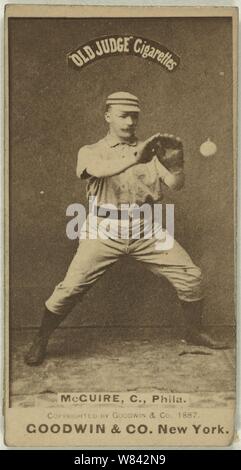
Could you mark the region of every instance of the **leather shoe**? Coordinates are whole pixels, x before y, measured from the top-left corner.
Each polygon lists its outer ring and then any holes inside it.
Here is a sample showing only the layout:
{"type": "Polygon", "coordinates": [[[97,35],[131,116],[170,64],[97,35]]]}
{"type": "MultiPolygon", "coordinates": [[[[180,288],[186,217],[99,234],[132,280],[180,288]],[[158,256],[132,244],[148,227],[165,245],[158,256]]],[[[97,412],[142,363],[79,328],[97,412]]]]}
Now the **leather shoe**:
{"type": "Polygon", "coordinates": [[[48,340],[48,338],[45,338],[40,336],[36,336],[30,348],[25,357],[25,363],[30,366],[35,366],[39,365],[43,362],[46,355],[48,340]]]}
{"type": "Polygon", "coordinates": [[[215,340],[210,336],[206,333],[202,333],[196,332],[186,336],[185,340],[186,338],[187,343],[192,344],[198,346],[203,346],[212,349],[229,349],[230,347],[225,343],[221,341],[215,340]]]}

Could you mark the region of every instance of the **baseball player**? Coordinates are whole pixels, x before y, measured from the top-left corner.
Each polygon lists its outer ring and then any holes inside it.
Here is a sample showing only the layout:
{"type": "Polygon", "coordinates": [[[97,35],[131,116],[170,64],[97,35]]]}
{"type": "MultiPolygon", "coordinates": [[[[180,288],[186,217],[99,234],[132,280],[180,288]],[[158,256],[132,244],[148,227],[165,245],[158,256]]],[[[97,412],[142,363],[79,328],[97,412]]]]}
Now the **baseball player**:
{"type": "Polygon", "coordinates": [[[123,204],[140,206],[147,203],[152,207],[156,204],[161,203],[163,198],[163,185],[175,190],[180,190],[184,184],[183,147],[180,139],[168,134],[156,134],[143,142],[138,141],[136,130],[140,109],[138,97],[126,92],[116,92],[107,97],[105,119],[109,127],[108,134],[96,143],[82,147],[78,153],[77,174],[79,178],[87,181],[87,197],[94,196],[97,201],[96,211],[97,225],[101,228],[105,216],[100,209],[111,204],[117,208],[116,224],[122,223],[122,231],[126,235],[117,238],[111,234],[107,237],[88,237],[80,239],[77,251],[70,265],[64,280],[58,284],[45,304],[45,309],[40,328],[25,358],[27,364],[33,366],[42,363],[46,355],[47,346],[50,336],[94,283],[104,274],[106,270],[122,256],[127,254],[143,264],[152,272],[161,278],[165,277],[173,286],[181,303],[186,326],[185,339],[188,343],[218,349],[226,347],[223,343],[216,341],[200,329],[204,298],[202,274],[200,268],[195,265],[188,254],[175,239],[171,250],[157,250],[155,235],[146,239],[143,235],[143,220],[139,220],[140,226],[140,238],[133,238],[127,224],[130,220],[135,224],[132,211],[128,211],[127,216],[122,213],[123,204]]]}

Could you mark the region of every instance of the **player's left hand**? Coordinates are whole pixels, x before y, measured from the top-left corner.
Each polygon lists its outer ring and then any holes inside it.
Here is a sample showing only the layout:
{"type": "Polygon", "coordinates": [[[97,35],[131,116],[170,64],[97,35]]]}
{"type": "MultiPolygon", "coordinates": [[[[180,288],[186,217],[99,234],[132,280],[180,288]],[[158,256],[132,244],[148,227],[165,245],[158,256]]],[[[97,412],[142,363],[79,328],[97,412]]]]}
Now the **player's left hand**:
{"type": "Polygon", "coordinates": [[[183,167],[184,158],[183,153],[183,145],[181,139],[178,137],[173,136],[175,135],[164,133],[166,134],[160,134],[158,141],[155,146],[155,152],[157,157],[162,164],[168,169],[173,171],[178,170],[183,167]]]}

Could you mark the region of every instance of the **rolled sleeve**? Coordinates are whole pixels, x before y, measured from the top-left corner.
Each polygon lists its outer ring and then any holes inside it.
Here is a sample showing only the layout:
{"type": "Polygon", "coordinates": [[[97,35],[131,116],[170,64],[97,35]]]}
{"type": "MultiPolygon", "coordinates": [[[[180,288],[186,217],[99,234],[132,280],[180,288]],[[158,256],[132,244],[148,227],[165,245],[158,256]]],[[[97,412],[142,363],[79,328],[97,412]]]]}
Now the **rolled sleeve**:
{"type": "Polygon", "coordinates": [[[90,157],[90,150],[88,146],[81,147],[78,153],[77,162],[76,174],[78,178],[82,178],[82,179],[86,178],[90,176],[87,172],[88,160],[90,157]]]}

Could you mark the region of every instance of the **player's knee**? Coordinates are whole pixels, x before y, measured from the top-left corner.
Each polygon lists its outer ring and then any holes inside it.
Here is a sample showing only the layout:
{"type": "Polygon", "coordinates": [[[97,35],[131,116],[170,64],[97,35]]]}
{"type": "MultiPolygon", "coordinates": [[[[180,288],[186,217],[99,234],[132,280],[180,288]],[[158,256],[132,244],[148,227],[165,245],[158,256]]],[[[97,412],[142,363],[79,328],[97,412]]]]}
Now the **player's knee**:
{"type": "Polygon", "coordinates": [[[190,288],[198,289],[202,289],[203,287],[204,281],[202,271],[198,266],[193,265],[187,268],[184,268],[184,274],[183,278],[184,284],[190,288]]]}
{"type": "Polygon", "coordinates": [[[195,279],[197,283],[198,282],[202,283],[203,281],[203,276],[202,271],[198,266],[194,266],[192,269],[192,275],[195,279]]]}
{"type": "Polygon", "coordinates": [[[66,298],[71,298],[71,297],[79,295],[84,294],[87,289],[83,284],[79,283],[74,283],[74,282],[70,284],[69,283],[61,282],[61,283],[57,285],[55,291],[57,291],[59,295],[61,295],[66,298]]]}
{"type": "Polygon", "coordinates": [[[198,266],[195,266],[190,269],[190,274],[188,283],[190,288],[192,292],[195,292],[197,296],[201,298],[204,294],[205,287],[204,284],[204,279],[202,271],[198,266]]]}
{"type": "Polygon", "coordinates": [[[200,299],[204,297],[204,288],[203,277],[201,269],[194,265],[184,268],[184,269],[181,281],[177,285],[177,293],[180,300],[187,301],[192,301],[200,299]]]}
{"type": "Polygon", "coordinates": [[[85,285],[80,282],[77,282],[73,279],[66,279],[56,285],[51,297],[54,299],[58,300],[62,300],[66,299],[66,301],[70,300],[73,297],[80,295],[84,293],[86,289],[85,285]]]}

